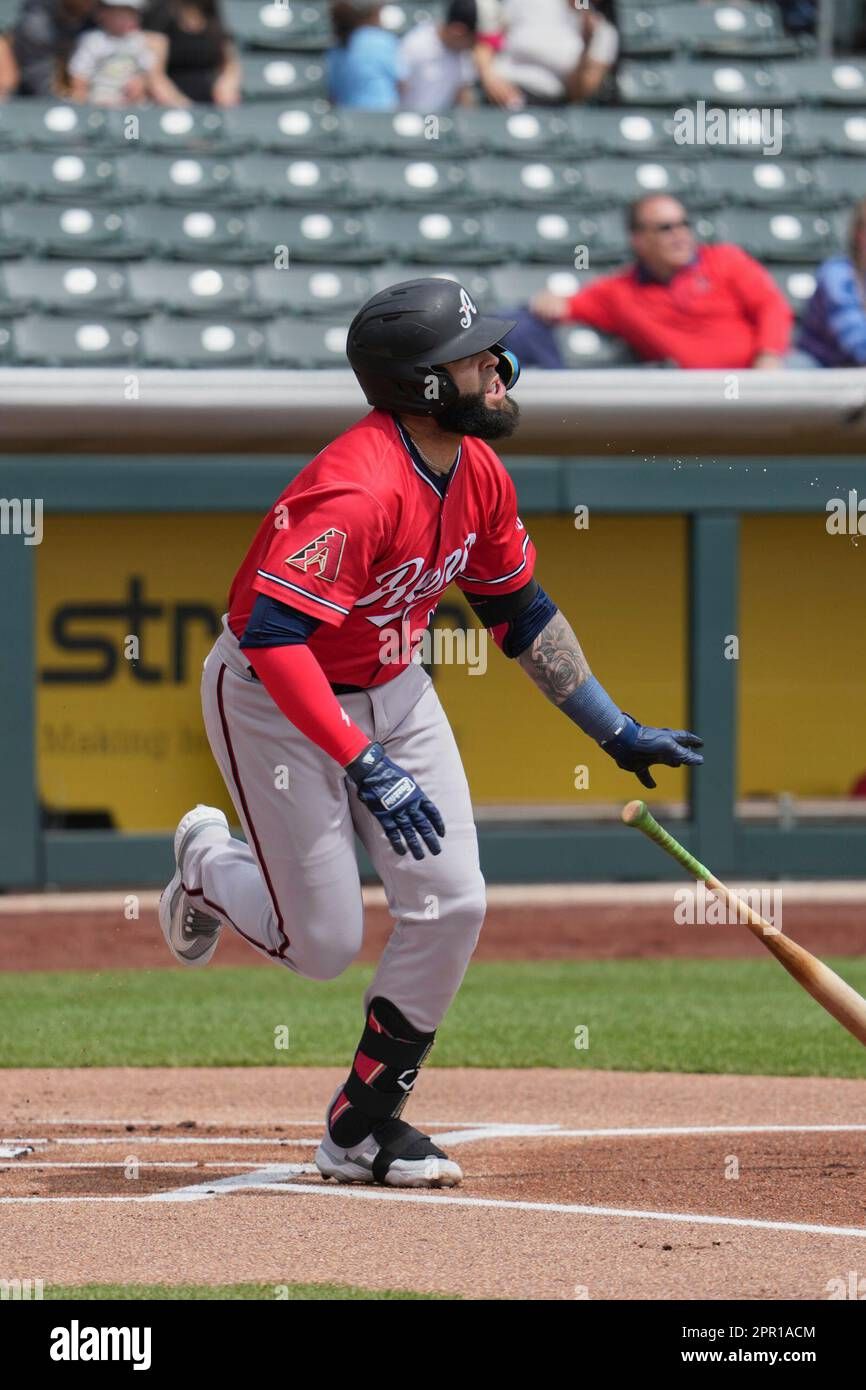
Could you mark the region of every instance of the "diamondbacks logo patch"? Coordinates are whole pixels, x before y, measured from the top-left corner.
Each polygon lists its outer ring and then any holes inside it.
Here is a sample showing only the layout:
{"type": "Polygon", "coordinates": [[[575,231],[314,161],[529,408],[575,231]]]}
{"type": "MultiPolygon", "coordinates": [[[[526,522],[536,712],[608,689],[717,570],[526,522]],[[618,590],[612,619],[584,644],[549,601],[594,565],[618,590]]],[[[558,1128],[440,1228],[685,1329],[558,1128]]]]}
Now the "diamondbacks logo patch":
{"type": "Polygon", "coordinates": [[[306,573],[311,572],[317,577],[331,582],[335,581],[338,576],[347,534],[335,528],[330,528],[287,558],[286,563],[306,573]]]}

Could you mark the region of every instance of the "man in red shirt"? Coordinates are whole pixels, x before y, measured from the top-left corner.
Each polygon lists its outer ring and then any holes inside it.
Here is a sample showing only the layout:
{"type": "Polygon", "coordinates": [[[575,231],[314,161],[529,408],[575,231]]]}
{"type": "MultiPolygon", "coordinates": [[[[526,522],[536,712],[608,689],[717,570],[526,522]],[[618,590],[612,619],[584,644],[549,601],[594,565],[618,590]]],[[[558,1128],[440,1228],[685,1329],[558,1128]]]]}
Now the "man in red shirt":
{"type": "MultiPolygon", "coordinates": [[[[545,290],[531,301],[530,310],[545,323],[580,322],[624,339],[643,361],[671,362],[682,368],[746,368],[771,369],[783,367],[789,350],[793,316],[784,297],[764,268],[743,250],[731,244],[699,245],[693,232],[687,212],[677,199],[664,195],[648,195],[629,208],[629,226],[636,264],[615,273],[600,277],[567,299],[545,290]]],[[[529,360],[517,333],[513,340],[524,361],[529,360]]]]}
{"type": "MultiPolygon", "coordinates": [[[[321,451],[284,490],[264,519],[232,584],[223,631],[205,662],[201,695],[208,738],[247,840],[232,839],[222,810],[199,805],[181,819],[175,838],[176,873],[160,899],[160,925],[175,959],[190,966],[208,962],[225,923],[271,960],[311,979],[334,979],[356,958],[364,923],[354,835],[360,837],[385,887],[395,926],[364,998],[365,1026],[351,1070],[332,1098],[315,1161],[324,1178],[402,1186],[452,1186],[462,1171],[432,1140],[398,1118],[472,954],[484,916],[484,892],[470,794],[454,737],[431,680],[413,657],[445,590],[454,581],[504,654],[516,661],[548,700],[648,787],[651,764],[698,765],[700,740],[686,731],[644,727],[622,712],[593,676],[570,625],[534,577],[535,550],[517,510],[514,484],[490,443],[514,433],[519,409],[507,389],[517,380],[517,361],[501,342],[513,324],[482,315],[464,287],[433,276],[392,286],[363,305],[349,329],[348,359],[373,410],[321,451]]],[[[519,730],[502,758],[522,760],[519,730]]]]}

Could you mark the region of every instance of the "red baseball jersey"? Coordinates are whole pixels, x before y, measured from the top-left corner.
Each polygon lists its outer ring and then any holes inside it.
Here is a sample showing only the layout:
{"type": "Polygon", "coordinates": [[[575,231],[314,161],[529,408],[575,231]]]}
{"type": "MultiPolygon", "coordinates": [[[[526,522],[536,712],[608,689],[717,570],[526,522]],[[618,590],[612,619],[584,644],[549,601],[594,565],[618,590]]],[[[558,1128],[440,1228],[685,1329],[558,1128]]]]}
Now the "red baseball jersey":
{"type": "Polygon", "coordinates": [[[238,639],[243,635],[258,591],[323,621],[308,642],[330,682],[368,687],[385,683],[403,670],[449,583],[485,595],[508,593],[525,585],[532,577],[536,551],[519,517],[514,484],[496,453],[482,440],[464,437],[443,498],[416,462],[400,424],[390,413],[375,409],[321,451],[287,487],[261,525],[230,589],[229,624],[238,639]]]}

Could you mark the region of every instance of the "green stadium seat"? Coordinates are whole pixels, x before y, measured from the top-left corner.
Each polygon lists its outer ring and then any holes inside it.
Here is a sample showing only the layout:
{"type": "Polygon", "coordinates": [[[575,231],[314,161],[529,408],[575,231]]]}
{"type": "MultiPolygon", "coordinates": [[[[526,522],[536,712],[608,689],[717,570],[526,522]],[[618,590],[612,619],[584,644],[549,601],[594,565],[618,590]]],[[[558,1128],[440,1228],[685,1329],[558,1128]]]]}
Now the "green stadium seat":
{"type": "Polygon", "coordinates": [[[808,113],[809,130],[821,149],[834,154],[846,154],[866,156],[866,111],[813,110],[808,113]]]}
{"type": "Polygon", "coordinates": [[[120,259],[143,254],[148,248],[148,241],[135,235],[128,224],[127,215],[121,209],[84,203],[69,205],[27,201],[0,207],[0,254],[11,254],[9,247],[31,255],[51,255],[79,258],[120,259]]]}
{"type": "Polygon", "coordinates": [[[621,339],[598,331],[586,325],[574,322],[557,326],[554,331],[565,368],[574,369],[595,369],[634,366],[637,360],[629,346],[621,339]]]}
{"type": "Polygon", "coordinates": [[[548,202],[586,201],[590,163],[584,168],[575,163],[548,159],[541,156],[533,158],[486,157],[464,163],[461,167],[468,180],[468,187],[486,205],[499,202],[504,204],[536,206],[548,202]]]}
{"type": "Polygon", "coordinates": [[[176,368],[253,367],[262,364],[264,355],[264,324],[229,316],[204,321],[193,317],[179,317],[157,314],[142,325],[140,357],[144,365],[176,368]]]}
{"type": "Polygon", "coordinates": [[[866,197],[866,166],[861,161],[848,157],[827,157],[817,162],[816,169],[817,201],[826,206],[850,205],[854,197],[866,197]]]}
{"type": "Polygon", "coordinates": [[[366,218],[359,214],[337,210],[275,208],[264,207],[253,210],[247,216],[247,245],[249,254],[261,263],[274,264],[278,248],[287,248],[288,262],[333,262],[345,264],[362,264],[382,260],[384,247],[371,238],[366,218]]]}
{"type": "Polygon", "coordinates": [[[410,155],[416,154],[429,159],[464,153],[456,119],[448,114],[426,116],[410,111],[384,112],[352,110],[338,110],[342,144],[359,155],[380,153],[410,155]]]}
{"type": "Polygon", "coordinates": [[[333,41],[327,10],[319,6],[301,3],[270,3],[266,0],[227,0],[223,7],[226,25],[242,48],[289,49],[326,49],[333,41]]]}
{"type": "Polygon", "coordinates": [[[700,167],[701,183],[706,202],[721,207],[732,204],[760,207],[779,204],[787,206],[813,202],[818,194],[815,170],[806,163],[775,158],[737,159],[715,157],[705,161],[700,167]]]}
{"type": "Polygon", "coordinates": [[[5,33],[13,27],[16,20],[18,11],[20,8],[20,0],[0,0],[0,33],[5,33]]]}
{"type": "Polygon", "coordinates": [[[244,99],[253,101],[272,98],[304,99],[326,96],[324,65],[320,61],[297,53],[273,53],[266,55],[253,55],[245,52],[242,59],[242,87],[244,99]]]}
{"type": "Polygon", "coordinates": [[[866,58],[838,56],[830,59],[810,59],[776,64],[776,71],[796,98],[811,105],[824,104],[850,106],[866,108],[866,58]]]}
{"type": "Polygon", "coordinates": [[[243,142],[236,139],[227,131],[224,112],[212,106],[193,106],[185,108],[137,108],[132,112],[121,110],[106,111],[106,133],[118,153],[139,149],[170,152],[177,151],[190,156],[201,156],[225,154],[243,147],[243,142]],[[134,115],[137,125],[131,128],[129,124],[130,115],[134,115]],[[130,129],[135,130],[135,138],[130,137],[130,129]]]}
{"type": "Polygon", "coordinates": [[[140,242],[148,253],[169,258],[199,261],[204,257],[225,261],[254,259],[254,252],[247,241],[245,216],[237,210],[201,207],[178,208],[151,203],[128,208],[126,215],[129,234],[140,242]]]}
{"type": "Polygon", "coordinates": [[[439,3],[435,0],[387,0],[382,9],[381,18],[382,26],[401,37],[418,23],[442,19],[445,6],[444,0],[439,3]]]}
{"type": "MultiPolygon", "coordinates": [[[[243,201],[256,200],[275,203],[345,205],[360,200],[345,162],[308,155],[303,156],[249,153],[233,162],[233,188],[243,201]]],[[[368,187],[360,201],[368,201],[371,195],[368,187]]]]}
{"type": "Polygon", "coordinates": [[[294,101],[290,99],[277,99],[241,105],[224,112],[224,126],[231,139],[244,149],[263,149],[289,153],[312,153],[322,157],[327,154],[340,152],[348,146],[338,114],[323,101],[294,101]]]}
{"type": "Polygon", "coordinates": [[[589,162],[586,171],[584,192],[586,199],[597,205],[625,205],[637,198],[652,193],[666,194],[687,201],[692,198],[699,185],[698,168],[694,163],[675,159],[665,163],[654,159],[636,160],[611,158],[589,162]]]}
{"type": "Polygon", "coordinates": [[[291,369],[314,368],[345,368],[347,332],[352,315],[348,313],[344,319],[305,319],[294,317],[279,317],[270,321],[265,328],[269,361],[273,367],[291,369]]]}
{"type": "Polygon", "coordinates": [[[651,10],[660,30],[678,35],[678,46],[700,53],[739,56],[782,56],[798,53],[798,42],[786,34],[777,9],[769,4],[750,4],[743,0],[734,5],[727,0],[708,3],[685,3],[671,4],[651,10]]]}
{"type": "Polygon", "coordinates": [[[731,107],[778,104],[792,97],[791,84],[781,65],[732,58],[700,61],[677,60],[668,64],[624,62],[617,71],[616,82],[619,98],[624,104],[661,105],[692,103],[701,99],[712,105],[731,107]]]}
{"type": "Polygon", "coordinates": [[[529,266],[518,263],[511,263],[493,268],[490,274],[492,289],[491,303],[499,307],[526,304],[542,291],[548,291],[564,297],[571,296],[598,276],[587,272],[546,266],[529,266]]]}
{"type": "Polygon", "coordinates": [[[561,207],[537,212],[526,210],[508,209],[482,214],[482,242],[495,256],[495,260],[518,259],[539,262],[552,262],[564,269],[574,265],[577,248],[585,248],[591,265],[623,260],[628,252],[628,243],[624,220],[618,211],[583,212],[561,207]]]}
{"type": "Polygon", "coordinates": [[[815,266],[810,264],[779,266],[769,266],[770,272],[777,285],[785,296],[791,308],[798,317],[805,309],[815,291],[816,285],[815,266]]]}
{"type": "Polygon", "coordinates": [[[59,150],[52,153],[16,150],[0,154],[0,183],[4,198],[68,199],[73,198],[102,201],[116,191],[114,184],[115,168],[112,162],[99,154],[59,150]]]}
{"type": "Polygon", "coordinates": [[[255,268],[252,273],[254,302],[265,312],[310,317],[345,315],[350,319],[361,304],[374,293],[374,282],[371,272],[348,266],[332,265],[313,266],[291,265],[288,269],[280,270],[272,266],[255,268]]]}
{"type": "Polygon", "coordinates": [[[17,313],[108,314],[125,316],[130,309],[126,266],[96,261],[71,262],[24,259],[0,263],[0,305],[5,314],[13,310],[17,313]]]}
{"type": "Polygon", "coordinates": [[[568,109],[533,108],[512,112],[489,108],[458,112],[455,118],[456,128],[464,149],[474,154],[489,153],[533,157],[542,150],[549,158],[561,157],[564,150],[570,147],[572,125],[568,109]]]}
{"type": "Polygon", "coordinates": [[[245,266],[204,263],[192,264],[148,260],[130,264],[128,268],[128,282],[131,301],[140,312],[151,313],[158,310],[180,314],[248,314],[252,291],[252,271],[245,266]]]}
{"type": "Polygon", "coordinates": [[[650,108],[641,110],[594,107],[580,107],[566,113],[568,124],[568,148],[575,154],[610,154],[640,156],[657,152],[669,157],[677,156],[681,151],[673,142],[673,121],[670,113],[650,108]]]}
{"type": "Polygon", "coordinates": [[[132,321],[96,314],[89,318],[76,319],[35,314],[14,320],[12,326],[12,351],[15,362],[22,365],[33,364],[56,367],[65,366],[75,367],[136,362],[139,342],[139,329],[132,321]]]}
{"type": "Polygon", "coordinates": [[[669,7],[637,5],[618,12],[617,19],[621,52],[627,57],[646,57],[672,54],[683,45],[681,27],[671,23],[667,15],[669,7]]]}
{"type": "Polygon", "coordinates": [[[454,281],[464,286],[476,302],[492,301],[492,268],[487,266],[426,264],[404,263],[393,261],[375,268],[371,273],[374,293],[398,283],[424,277],[440,277],[454,281]]]}
{"type": "Polygon", "coordinates": [[[149,200],[167,202],[204,203],[210,208],[221,203],[237,201],[239,196],[233,185],[233,166],[226,158],[183,154],[179,151],[171,155],[140,151],[123,156],[116,163],[116,179],[118,188],[130,201],[149,200]]]}
{"type": "Polygon", "coordinates": [[[833,250],[833,229],[829,218],[814,210],[803,207],[788,206],[784,209],[768,210],[730,208],[723,212],[706,215],[699,224],[699,234],[712,236],[712,240],[735,243],[763,262],[818,260],[833,250]]]}
{"type": "Polygon", "coordinates": [[[426,205],[447,202],[485,201],[485,190],[477,185],[467,162],[456,159],[436,160],[395,156],[373,156],[351,160],[349,168],[356,199],[402,205],[426,205]]]}
{"type": "Polygon", "coordinates": [[[498,249],[490,243],[484,234],[481,214],[451,206],[428,210],[388,209],[367,213],[371,239],[393,258],[422,263],[452,260],[456,263],[485,264],[501,258],[498,249]]]}
{"type": "Polygon", "coordinates": [[[56,98],[45,100],[29,97],[0,102],[0,148],[31,147],[53,149],[71,144],[79,148],[104,138],[106,127],[106,112],[99,108],[91,108],[64,102],[56,98]]]}

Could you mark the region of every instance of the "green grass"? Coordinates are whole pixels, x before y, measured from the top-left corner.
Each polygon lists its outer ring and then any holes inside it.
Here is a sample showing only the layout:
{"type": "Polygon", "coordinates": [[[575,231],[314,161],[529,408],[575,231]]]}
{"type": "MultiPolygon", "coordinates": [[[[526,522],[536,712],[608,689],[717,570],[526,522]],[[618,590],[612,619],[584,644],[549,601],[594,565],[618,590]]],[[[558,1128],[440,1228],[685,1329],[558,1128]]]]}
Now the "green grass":
{"type": "MultiPolygon", "coordinates": [[[[770,959],[722,961],[676,959],[474,964],[440,1032],[431,1063],[440,1066],[541,1067],[866,1077],[865,1051],[770,959]],[[575,1049],[575,1029],[583,1024],[589,1029],[588,1049],[575,1049]]],[[[336,982],[308,982],[279,967],[197,970],[16,973],[0,976],[0,1065],[11,1067],[345,1065],[355,1049],[362,1020],[360,999],[371,974],[368,967],[354,967],[336,982]],[[275,1047],[275,1029],[289,1028],[289,1048],[275,1047]]],[[[866,993],[866,959],[844,959],[831,963],[857,990],[866,993]]]]}
{"type": "Polygon", "coordinates": [[[289,1301],[407,1300],[443,1299],[451,1296],[442,1294],[427,1294],[397,1290],[371,1290],[350,1286],[327,1284],[270,1284],[259,1283],[215,1286],[201,1285],[123,1285],[95,1284],[79,1286],[45,1286],[44,1300],[102,1301],[107,1300],[142,1301],[159,1300],[197,1300],[212,1301],[235,1300],[289,1301]]]}

